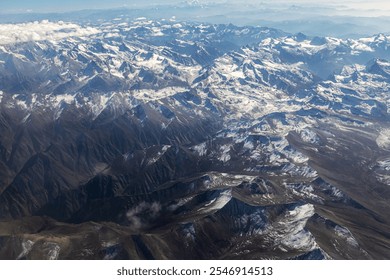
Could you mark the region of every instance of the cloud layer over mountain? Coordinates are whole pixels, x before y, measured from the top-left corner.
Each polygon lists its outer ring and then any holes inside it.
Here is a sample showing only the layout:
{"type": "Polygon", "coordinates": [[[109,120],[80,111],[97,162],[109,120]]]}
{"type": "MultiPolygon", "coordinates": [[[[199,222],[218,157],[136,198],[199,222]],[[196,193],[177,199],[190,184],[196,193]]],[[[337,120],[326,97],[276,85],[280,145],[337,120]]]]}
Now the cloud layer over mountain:
{"type": "Polygon", "coordinates": [[[0,45],[4,45],[8,44],[32,41],[55,40],[59,40],[67,37],[71,37],[75,36],[80,37],[88,36],[94,34],[99,33],[98,29],[90,27],[82,27],[76,24],[70,23],[66,23],[61,21],[57,22],[51,22],[47,20],[45,20],[38,22],[38,21],[26,23],[18,24],[0,24],[0,45]]]}

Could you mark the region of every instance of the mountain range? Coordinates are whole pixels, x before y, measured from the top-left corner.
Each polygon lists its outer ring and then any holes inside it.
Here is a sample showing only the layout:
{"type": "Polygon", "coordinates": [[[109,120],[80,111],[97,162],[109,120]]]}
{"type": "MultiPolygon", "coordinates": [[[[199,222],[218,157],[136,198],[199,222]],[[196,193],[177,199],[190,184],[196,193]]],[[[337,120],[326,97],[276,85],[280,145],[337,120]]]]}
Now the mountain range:
{"type": "Polygon", "coordinates": [[[4,35],[0,47],[0,226],[0,258],[5,259],[386,259],[390,257],[390,219],[388,215],[390,194],[390,127],[389,123],[390,53],[390,37],[382,34],[358,39],[344,39],[291,34],[272,28],[184,22],[179,20],[119,19],[81,25],[47,21],[12,25],[16,33],[4,35]]]}

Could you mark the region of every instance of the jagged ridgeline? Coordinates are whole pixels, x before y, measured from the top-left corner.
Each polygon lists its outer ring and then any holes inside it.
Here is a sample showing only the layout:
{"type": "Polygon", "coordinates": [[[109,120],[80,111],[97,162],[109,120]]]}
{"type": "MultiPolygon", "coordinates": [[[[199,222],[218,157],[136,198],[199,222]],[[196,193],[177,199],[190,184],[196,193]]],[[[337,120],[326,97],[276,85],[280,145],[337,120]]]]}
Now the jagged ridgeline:
{"type": "Polygon", "coordinates": [[[390,258],[390,187],[390,141],[389,108],[390,66],[389,37],[380,35],[359,39],[340,39],[292,35],[269,28],[198,24],[171,20],[153,21],[139,19],[107,21],[94,26],[50,21],[9,25],[15,32],[3,37],[0,47],[0,259],[365,259],[390,258]]]}

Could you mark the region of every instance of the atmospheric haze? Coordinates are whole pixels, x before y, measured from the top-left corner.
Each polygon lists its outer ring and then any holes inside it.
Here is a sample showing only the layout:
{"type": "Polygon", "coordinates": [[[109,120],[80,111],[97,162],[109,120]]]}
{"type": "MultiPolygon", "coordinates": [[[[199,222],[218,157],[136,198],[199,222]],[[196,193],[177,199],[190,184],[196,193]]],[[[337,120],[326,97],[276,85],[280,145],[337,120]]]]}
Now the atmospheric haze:
{"type": "Polygon", "coordinates": [[[153,19],[169,18],[174,17],[179,20],[225,24],[231,23],[237,25],[266,26],[276,28],[293,33],[301,32],[313,36],[333,36],[345,38],[350,37],[358,38],[362,36],[380,33],[388,34],[390,30],[390,4],[386,1],[347,1],[343,2],[333,1],[280,0],[274,1],[264,0],[260,1],[225,1],[221,0],[209,1],[195,0],[179,1],[175,0],[169,1],[153,1],[145,3],[145,1],[103,1],[99,0],[77,1],[50,1],[43,0],[39,1],[1,1],[0,6],[0,23],[13,23],[48,19],[53,20],[77,21],[82,20],[114,18],[118,16],[125,15],[131,18],[136,18],[142,16],[153,19]],[[108,13],[101,10],[111,9],[108,13]],[[58,13],[54,15],[46,16],[51,13],[58,13]],[[77,13],[70,13],[77,9],[77,13]]]}

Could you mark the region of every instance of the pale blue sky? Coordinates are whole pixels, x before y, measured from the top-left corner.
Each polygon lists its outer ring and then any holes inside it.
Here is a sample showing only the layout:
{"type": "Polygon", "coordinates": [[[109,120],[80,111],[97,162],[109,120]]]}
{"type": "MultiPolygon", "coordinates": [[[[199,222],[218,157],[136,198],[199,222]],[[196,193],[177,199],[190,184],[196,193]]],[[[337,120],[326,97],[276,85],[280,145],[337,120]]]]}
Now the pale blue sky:
{"type": "Polygon", "coordinates": [[[153,0],[151,1],[133,0],[81,0],[83,1],[78,0],[0,0],[0,12],[32,11],[36,12],[45,11],[64,11],[85,9],[110,8],[114,8],[124,6],[129,6],[140,5],[144,3],[152,4],[154,3],[158,3],[181,2],[179,1],[173,1],[153,0]]]}
{"type": "MultiPolygon", "coordinates": [[[[219,3],[233,4],[238,4],[238,7],[243,7],[251,5],[255,5],[261,7],[273,8],[278,7],[286,8],[294,4],[302,6],[317,7],[315,6],[329,7],[333,12],[330,11],[329,15],[336,13],[335,15],[339,15],[340,11],[343,15],[366,16],[390,16],[390,0],[346,0],[342,1],[332,0],[245,0],[148,0],[66,0],[0,0],[0,13],[52,12],[62,12],[85,9],[100,9],[124,7],[132,8],[146,6],[152,6],[158,4],[167,4],[189,2],[197,1],[201,3],[219,3]]],[[[224,5],[221,5],[221,9],[223,10],[224,5]]]]}
{"type": "Polygon", "coordinates": [[[95,8],[108,7],[107,3],[112,3],[117,6],[120,1],[84,0],[85,1],[69,0],[8,0],[0,0],[0,8],[3,13],[8,11],[13,12],[20,11],[20,12],[32,10],[36,12],[43,11],[58,11],[74,9],[73,10],[88,8],[95,8]]]}

